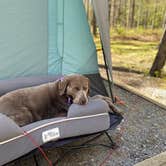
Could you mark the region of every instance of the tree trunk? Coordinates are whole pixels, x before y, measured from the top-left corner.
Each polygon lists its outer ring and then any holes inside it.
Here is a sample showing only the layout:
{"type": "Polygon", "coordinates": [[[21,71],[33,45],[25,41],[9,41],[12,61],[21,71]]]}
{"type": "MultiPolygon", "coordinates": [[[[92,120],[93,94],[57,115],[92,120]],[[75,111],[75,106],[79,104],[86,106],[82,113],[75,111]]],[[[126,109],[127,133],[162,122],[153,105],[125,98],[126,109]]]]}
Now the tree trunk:
{"type": "Polygon", "coordinates": [[[110,23],[111,27],[114,27],[114,0],[111,0],[111,4],[110,13],[110,23]]]}
{"type": "Polygon", "coordinates": [[[87,18],[89,21],[89,0],[86,0],[85,2],[86,4],[86,8],[87,18]]]}
{"type": "Polygon", "coordinates": [[[160,43],[158,52],[151,68],[150,73],[151,76],[160,76],[161,74],[161,70],[164,66],[166,61],[166,27],[162,38],[162,39],[160,43]]]}
{"type": "Polygon", "coordinates": [[[118,0],[117,7],[117,25],[121,25],[121,0],[118,0]]]}
{"type": "Polygon", "coordinates": [[[156,18],[157,14],[157,8],[158,0],[156,0],[155,3],[154,13],[152,25],[152,29],[156,28],[155,27],[156,18]]]}
{"type": "Polygon", "coordinates": [[[132,0],[131,8],[132,10],[131,9],[131,14],[130,18],[131,16],[130,20],[131,18],[130,26],[132,29],[134,25],[134,21],[135,9],[135,0],[132,0]]]}
{"type": "Polygon", "coordinates": [[[142,11],[141,13],[142,5],[142,4],[141,0],[140,0],[138,6],[138,13],[137,24],[137,28],[139,28],[140,24],[141,15],[142,11]]]}
{"type": "Polygon", "coordinates": [[[111,25],[111,7],[112,3],[111,0],[108,1],[109,5],[109,21],[111,25]]]}
{"type": "Polygon", "coordinates": [[[134,23],[135,7],[135,0],[129,0],[129,7],[128,20],[128,28],[132,28],[134,23]]]}
{"type": "Polygon", "coordinates": [[[166,12],[166,7],[164,11],[165,12],[163,19],[162,27],[165,28],[166,24],[166,14],[165,10],[166,12]]]}
{"type": "Polygon", "coordinates": [[[128,6],[128,0],[124,0],[124,4],[125,2],[124,7],[125,8],[124,13],[125,17],[124,18],[124,27],[127,28],[128,24],[128,14],[127,10],[128,6]]]}
{"type": "Polygon", "coordinates": [[[145,17],[144,28],[147,29],[148,27],[148,16],[149,18],[148,8],[145,12],[145,17]]]}
{"type": "Polygon", "coordinates": [[[96,20],[94,12],[93,13],[92,20],[92,24],[93,30],[92,28],[93,32],[93,34],[96,38],[97,34],[97,29],[96,20]]]}
{"type": "Polygon", "coordinates": [[[131,27],[130,26],[130,20],[131,6],[131,0],[128,0],[127,3],[127,28],[131,27]]]}
{"type": "Polygon", "coordinates": [[[116,9],[117,11],[116,6],[116,0],[112,0],[111,3],[111,27],[115,27],[116,23],[116,9]]]}

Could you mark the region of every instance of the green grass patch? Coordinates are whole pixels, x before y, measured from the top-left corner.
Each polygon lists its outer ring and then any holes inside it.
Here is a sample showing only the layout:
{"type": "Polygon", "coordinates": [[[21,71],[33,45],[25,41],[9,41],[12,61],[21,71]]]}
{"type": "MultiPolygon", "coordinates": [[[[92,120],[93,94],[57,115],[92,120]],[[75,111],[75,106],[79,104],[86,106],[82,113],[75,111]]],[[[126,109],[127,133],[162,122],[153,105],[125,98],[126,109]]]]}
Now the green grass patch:
{"type": "Polygon", "coordinates": [[[122,38],[133,39],[142,41],[159,41],[162,33],[163,33],[163,29],[145,29],[141,27],[139,28],[131,29],[127,29],[122,27],[118,27],[116,28],[110,30],[110,31],[112,38],[119,38],[124,39],[122,38]]]}
{"type": "MultiPolygon", "coordinates": [[[[129,70],[133,70],[144,73],[146,75],[148,74],[153,62],[157,52],[160,39],[162,35],[162,29],[152,30],[135,29],[131,30],[122,29],[120,32],[115,29],[111,31],[111,46],[112,60],[113,66],[118,67],[125,68],[129,70]]],[[[99,38],[95,38],[96,45],[98,50],[102,50],[101,49],[100,41],[99,38]]],[[[99,53],[99,63],[103,63],[103,60],[101,55],[101,51],[99,53]]],[[[166,67],[164,67],[163,72],[165,76],[166,74],[166,67]]]]}

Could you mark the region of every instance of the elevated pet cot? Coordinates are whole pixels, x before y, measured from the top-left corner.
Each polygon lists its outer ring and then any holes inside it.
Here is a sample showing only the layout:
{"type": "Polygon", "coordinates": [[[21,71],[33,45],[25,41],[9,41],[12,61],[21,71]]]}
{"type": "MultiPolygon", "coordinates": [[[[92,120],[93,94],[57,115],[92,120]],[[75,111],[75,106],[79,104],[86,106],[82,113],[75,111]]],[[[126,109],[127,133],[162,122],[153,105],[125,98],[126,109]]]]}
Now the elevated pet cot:
{"type": "MultiPolygon", "coordinates": [[[[29,135],[35,140],[36,140],[38,145],[43,145],[51,141],[55,141],[60,140],[59,145],[62,145],[66,142],[62,140],[68,137],[68,141],[73,137],[91,134],[102,132],[114,127],[120,123],[122,119],[122,117],[118,115],[110,114],[110,109],[105,101],[97,99],[99,100],[90,100],[88,104],[84,106],[73,104],[70,107],[67,114],[67,117],[60,117],[48,119],[43,120],[32,123],[22,127],[19,127],[16,123],[6,116],[2,114],[0,114],[0,159],[0,165],[2,165],[20,157],[37,148],[29,138],[28,135],[29,135]]],[[[58,77],[50,76],[42,76],[40,77],[32,77],[16,78],[18,79],[0,81],[0,95],[1,95],[15,89],[37,85],[48,82],[55,81],[58,77]]]]}

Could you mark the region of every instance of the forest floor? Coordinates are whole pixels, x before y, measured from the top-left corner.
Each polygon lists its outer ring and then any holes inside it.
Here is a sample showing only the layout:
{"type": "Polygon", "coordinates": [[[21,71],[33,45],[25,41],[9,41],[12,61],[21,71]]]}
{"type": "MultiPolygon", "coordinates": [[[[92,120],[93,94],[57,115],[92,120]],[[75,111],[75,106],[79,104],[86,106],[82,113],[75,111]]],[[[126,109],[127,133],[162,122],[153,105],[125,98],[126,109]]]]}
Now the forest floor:
{"type": "MultiPolygon", "coordinates": [[[[165,105],[166,93],[166,64],[162,71],[162,77],[158,78],[150,77],[148,74],[153,62],[157,52],[160,39],[162,35],[162,30],[151,30],[135,29],[133,30],[115,29],[111,31],[111,50],[112,56],[113,76],[114,80],[120,82],[138,90],[145,95],[165,105]]],[[[99,63],[103,65],[103,60],[101,52],[101,47],[99,43],[99,38],[96,38],[96,44],[99,51],[99,63]]]]}

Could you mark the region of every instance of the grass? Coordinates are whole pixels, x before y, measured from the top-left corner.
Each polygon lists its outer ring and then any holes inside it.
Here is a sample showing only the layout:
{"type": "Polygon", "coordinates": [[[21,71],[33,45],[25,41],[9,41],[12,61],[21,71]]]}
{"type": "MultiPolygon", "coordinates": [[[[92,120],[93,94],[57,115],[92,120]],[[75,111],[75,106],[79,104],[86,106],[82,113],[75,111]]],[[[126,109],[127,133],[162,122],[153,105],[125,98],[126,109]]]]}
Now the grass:
{"type": "MultiPolygon", "coordinates": [[[[111,49],[112,57],[113,67],[116,67],[129,70],[130,71],[134,71],[143,73],[146,75],[148,74],[153,62],[157,52],[160,39],[162,35],[162,29],[152,30],[150,29],[146,30],[141,28],[129,30],[120,28],[119,29],[115,29],[111,30],[111,49]]],[[[98,51],[99,50],[101,50],[100,42],[98,36],[95,40],[98,51]]],[[[102,54],[101,56],[101,51],[99,53],[99,63],[103,63],[102,54]]],[[[166,80],[166,65],[163,70],[163,75],[166,80]]]]}
{"type": "Polygon", "coordinates": [[[146,73],[148,72],[153,62],[155,56],[157,52],[157,42],[150,42],[134,41],[133,40],[127,41],[119,40],[118,42],[116,41],[112,41],[112,54],[113,66],[117,66],[127,68],[130,70],[133,70],[146,73]]]}

